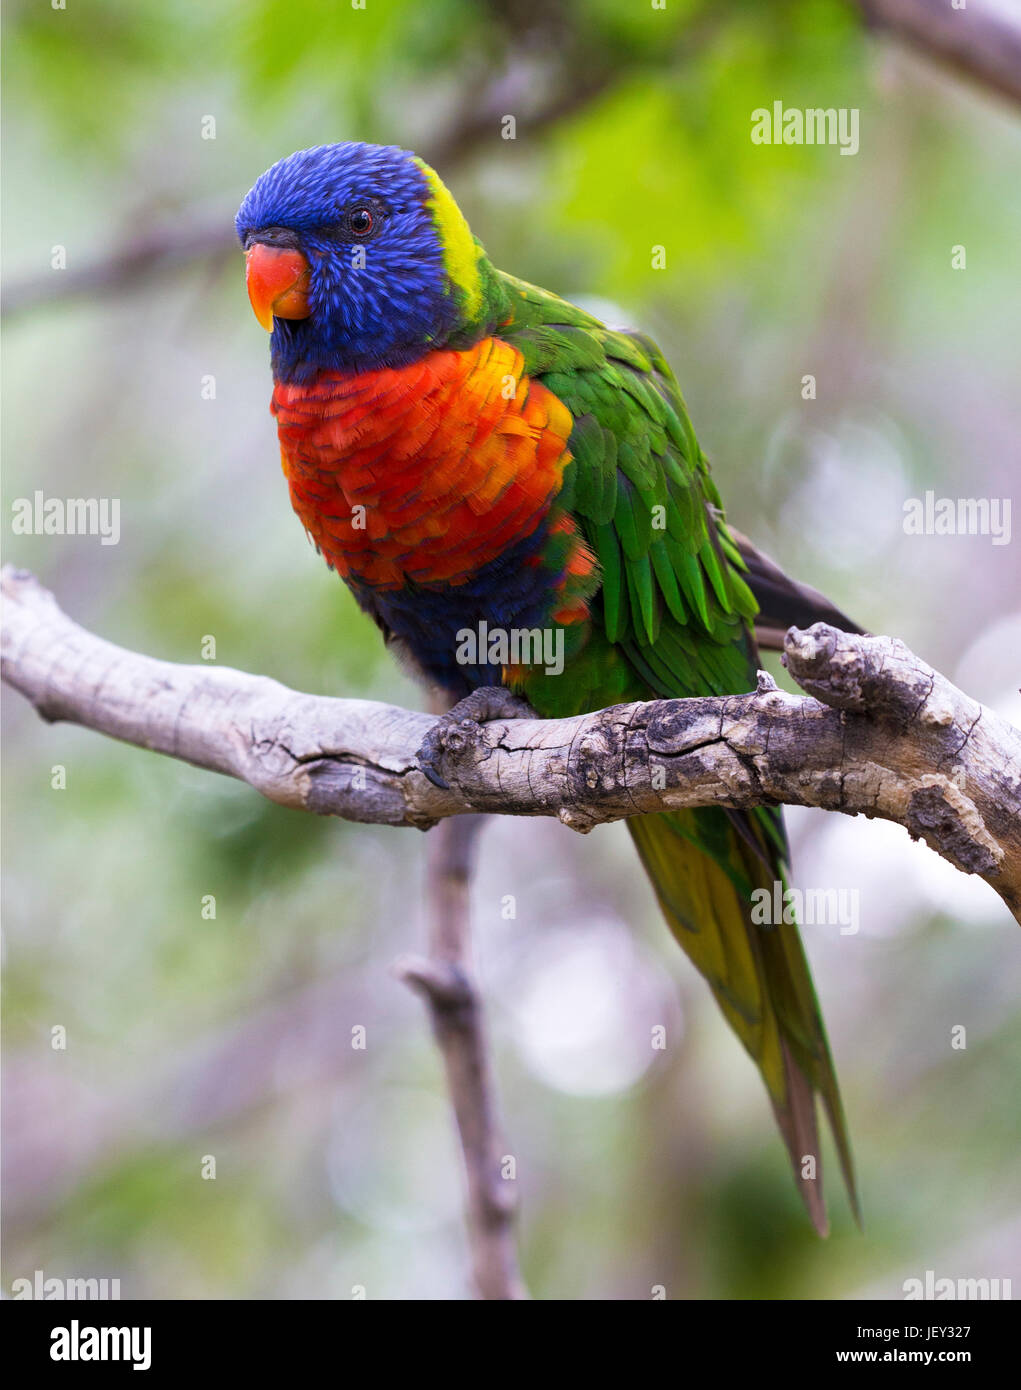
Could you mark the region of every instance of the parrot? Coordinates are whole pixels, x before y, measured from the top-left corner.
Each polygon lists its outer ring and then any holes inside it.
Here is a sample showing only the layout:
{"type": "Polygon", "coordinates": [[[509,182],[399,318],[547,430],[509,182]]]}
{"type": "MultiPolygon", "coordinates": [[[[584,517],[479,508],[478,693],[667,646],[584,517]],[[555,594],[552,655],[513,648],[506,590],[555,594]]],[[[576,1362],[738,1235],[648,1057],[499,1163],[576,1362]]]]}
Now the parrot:
{"type": "MultiPolygon", "coordinates": [[[[804,613],[843,618],[732,531],[673,373],[658,345],[641,331],[610,328],[588,311],[493,266],[440,176],[412,151],[351,140],[299,150],[272,164],[245,195],[235,219],[252,309],[270,336],[273,414],[290,501],[310,540],[396,651],[451,707],[446,718],[569,717],[627,702],[735,694],[757,688],[755,576],[772,603],[764,628],[780,628],[804,613]],[[525,652],[464,643],[465,632],[535,632],[555,634],[563,661],[543,665],[525,652]]],[[[829,1230],[822,1188],[817,1101],[828,1117],[852,1211],[861,1222],[854,1165],[834,1064],[797,924],[755,922],[753,893],[788,881],[788,847],[779,806],[734,810],[710,806],[631,816],[626,825],[673,937],[709,985],[722,1014],[760,1072],[809,1217],[821,1236],[829,1230]]],[[[437,735],[420,756],[425,772],[440,783],[437,735]]]]}

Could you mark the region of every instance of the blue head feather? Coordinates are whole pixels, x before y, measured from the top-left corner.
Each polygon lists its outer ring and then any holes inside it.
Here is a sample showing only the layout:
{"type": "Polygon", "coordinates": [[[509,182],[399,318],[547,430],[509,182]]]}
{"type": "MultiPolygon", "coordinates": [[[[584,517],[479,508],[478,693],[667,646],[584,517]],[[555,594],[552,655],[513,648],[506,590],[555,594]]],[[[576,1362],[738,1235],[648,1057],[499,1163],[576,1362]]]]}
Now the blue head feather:
{"type": "Polygon", "coordinates": [[[279,381],[303,382],[322,370],[359,370],[406,364],[445,342],[462,325],[457,293],[448,276],[440,234],[428,202],[434,193],[421,166],[407,150],[351,142],[310,148],[281,159],[259,178],[242,202],[234,225],[243,244],[272,228],[307,257],[310,267],[308,319],[275,319],[271,342],[274,374],[279,381]],[[346,239],[343,224],[351,209],[367,204],[375,210],[376,228],[365,242],[346,239]]]}

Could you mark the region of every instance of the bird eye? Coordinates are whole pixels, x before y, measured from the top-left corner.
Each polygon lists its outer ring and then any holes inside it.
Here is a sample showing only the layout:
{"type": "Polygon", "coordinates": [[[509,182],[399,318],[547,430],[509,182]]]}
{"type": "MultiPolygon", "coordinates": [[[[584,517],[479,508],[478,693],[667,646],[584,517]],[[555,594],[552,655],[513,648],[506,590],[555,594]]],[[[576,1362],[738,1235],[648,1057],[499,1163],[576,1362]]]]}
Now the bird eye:
{"type": "Polygon", "coordinates": [[[369,241],[380,234],[390,210],[379,200],[363,194],[363,201],[352,201],[339,211],[337,222],[322,228],[326,235],[339,244],[369,241]]]}

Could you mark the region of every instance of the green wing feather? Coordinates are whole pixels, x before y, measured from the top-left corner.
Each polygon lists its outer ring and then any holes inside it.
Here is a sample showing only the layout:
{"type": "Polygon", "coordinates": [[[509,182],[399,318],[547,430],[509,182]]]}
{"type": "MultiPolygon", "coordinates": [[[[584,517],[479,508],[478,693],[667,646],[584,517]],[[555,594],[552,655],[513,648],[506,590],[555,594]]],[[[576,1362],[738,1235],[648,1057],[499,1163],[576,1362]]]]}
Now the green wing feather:
{"type": "MultiPolygon", "coordinates": [[[[514,309],[500,334],[523,353],[526,371],[558,396],[575,419],[562,497],[601,563],[601,591],[593,603],[594,631],[559,679],[530,673],[525,692],[540,713],[551,717],[581,712],[622,700],[731,694],[754,688],[757,654],[750,628],[757,604],[742,575],[744,564],[723,520],[721,503],[671,370],[654,342],[639,333],[611,330],[574,305],[507,275],[501,277],[514,309]]],[[[633,818],[628,825],[672,932],[712,989],[721,1011],[761,1071],[808,1210],[819,1231],[826,1231],[814,1097],[821,1096],[833,1130],[852,1208],[859,1212],[853,1165],[838,1085],[807,963],[796,925],[757,926],[751,921],[752,891],[786,879],[786,846],[780,809],[760,808],[748,813],[708,808],[633,818]],[[804,1175],[803,1159],[815,1155],[816,1178],[804,1175]]]]}

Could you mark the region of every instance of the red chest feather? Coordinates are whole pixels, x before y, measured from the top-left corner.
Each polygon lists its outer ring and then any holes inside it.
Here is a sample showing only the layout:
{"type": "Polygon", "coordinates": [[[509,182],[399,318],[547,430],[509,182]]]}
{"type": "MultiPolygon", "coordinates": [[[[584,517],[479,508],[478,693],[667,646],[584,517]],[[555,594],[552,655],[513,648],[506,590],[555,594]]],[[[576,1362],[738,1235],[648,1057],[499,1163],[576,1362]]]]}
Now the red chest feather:
{"type": "Polygon", "coordinates": [[[307,386],[277,384],[271,408],[277,417],[283,464],[294,508],[314,542],[341,575],[382,590],[463,579],[536,530],[561,485],[572,421],[569,411],[552,393],[523,374],[522,354],[501,340],[490,337],[467,351],[438,350],[412,366],[351,375],[325,374],[307,386]]]}

